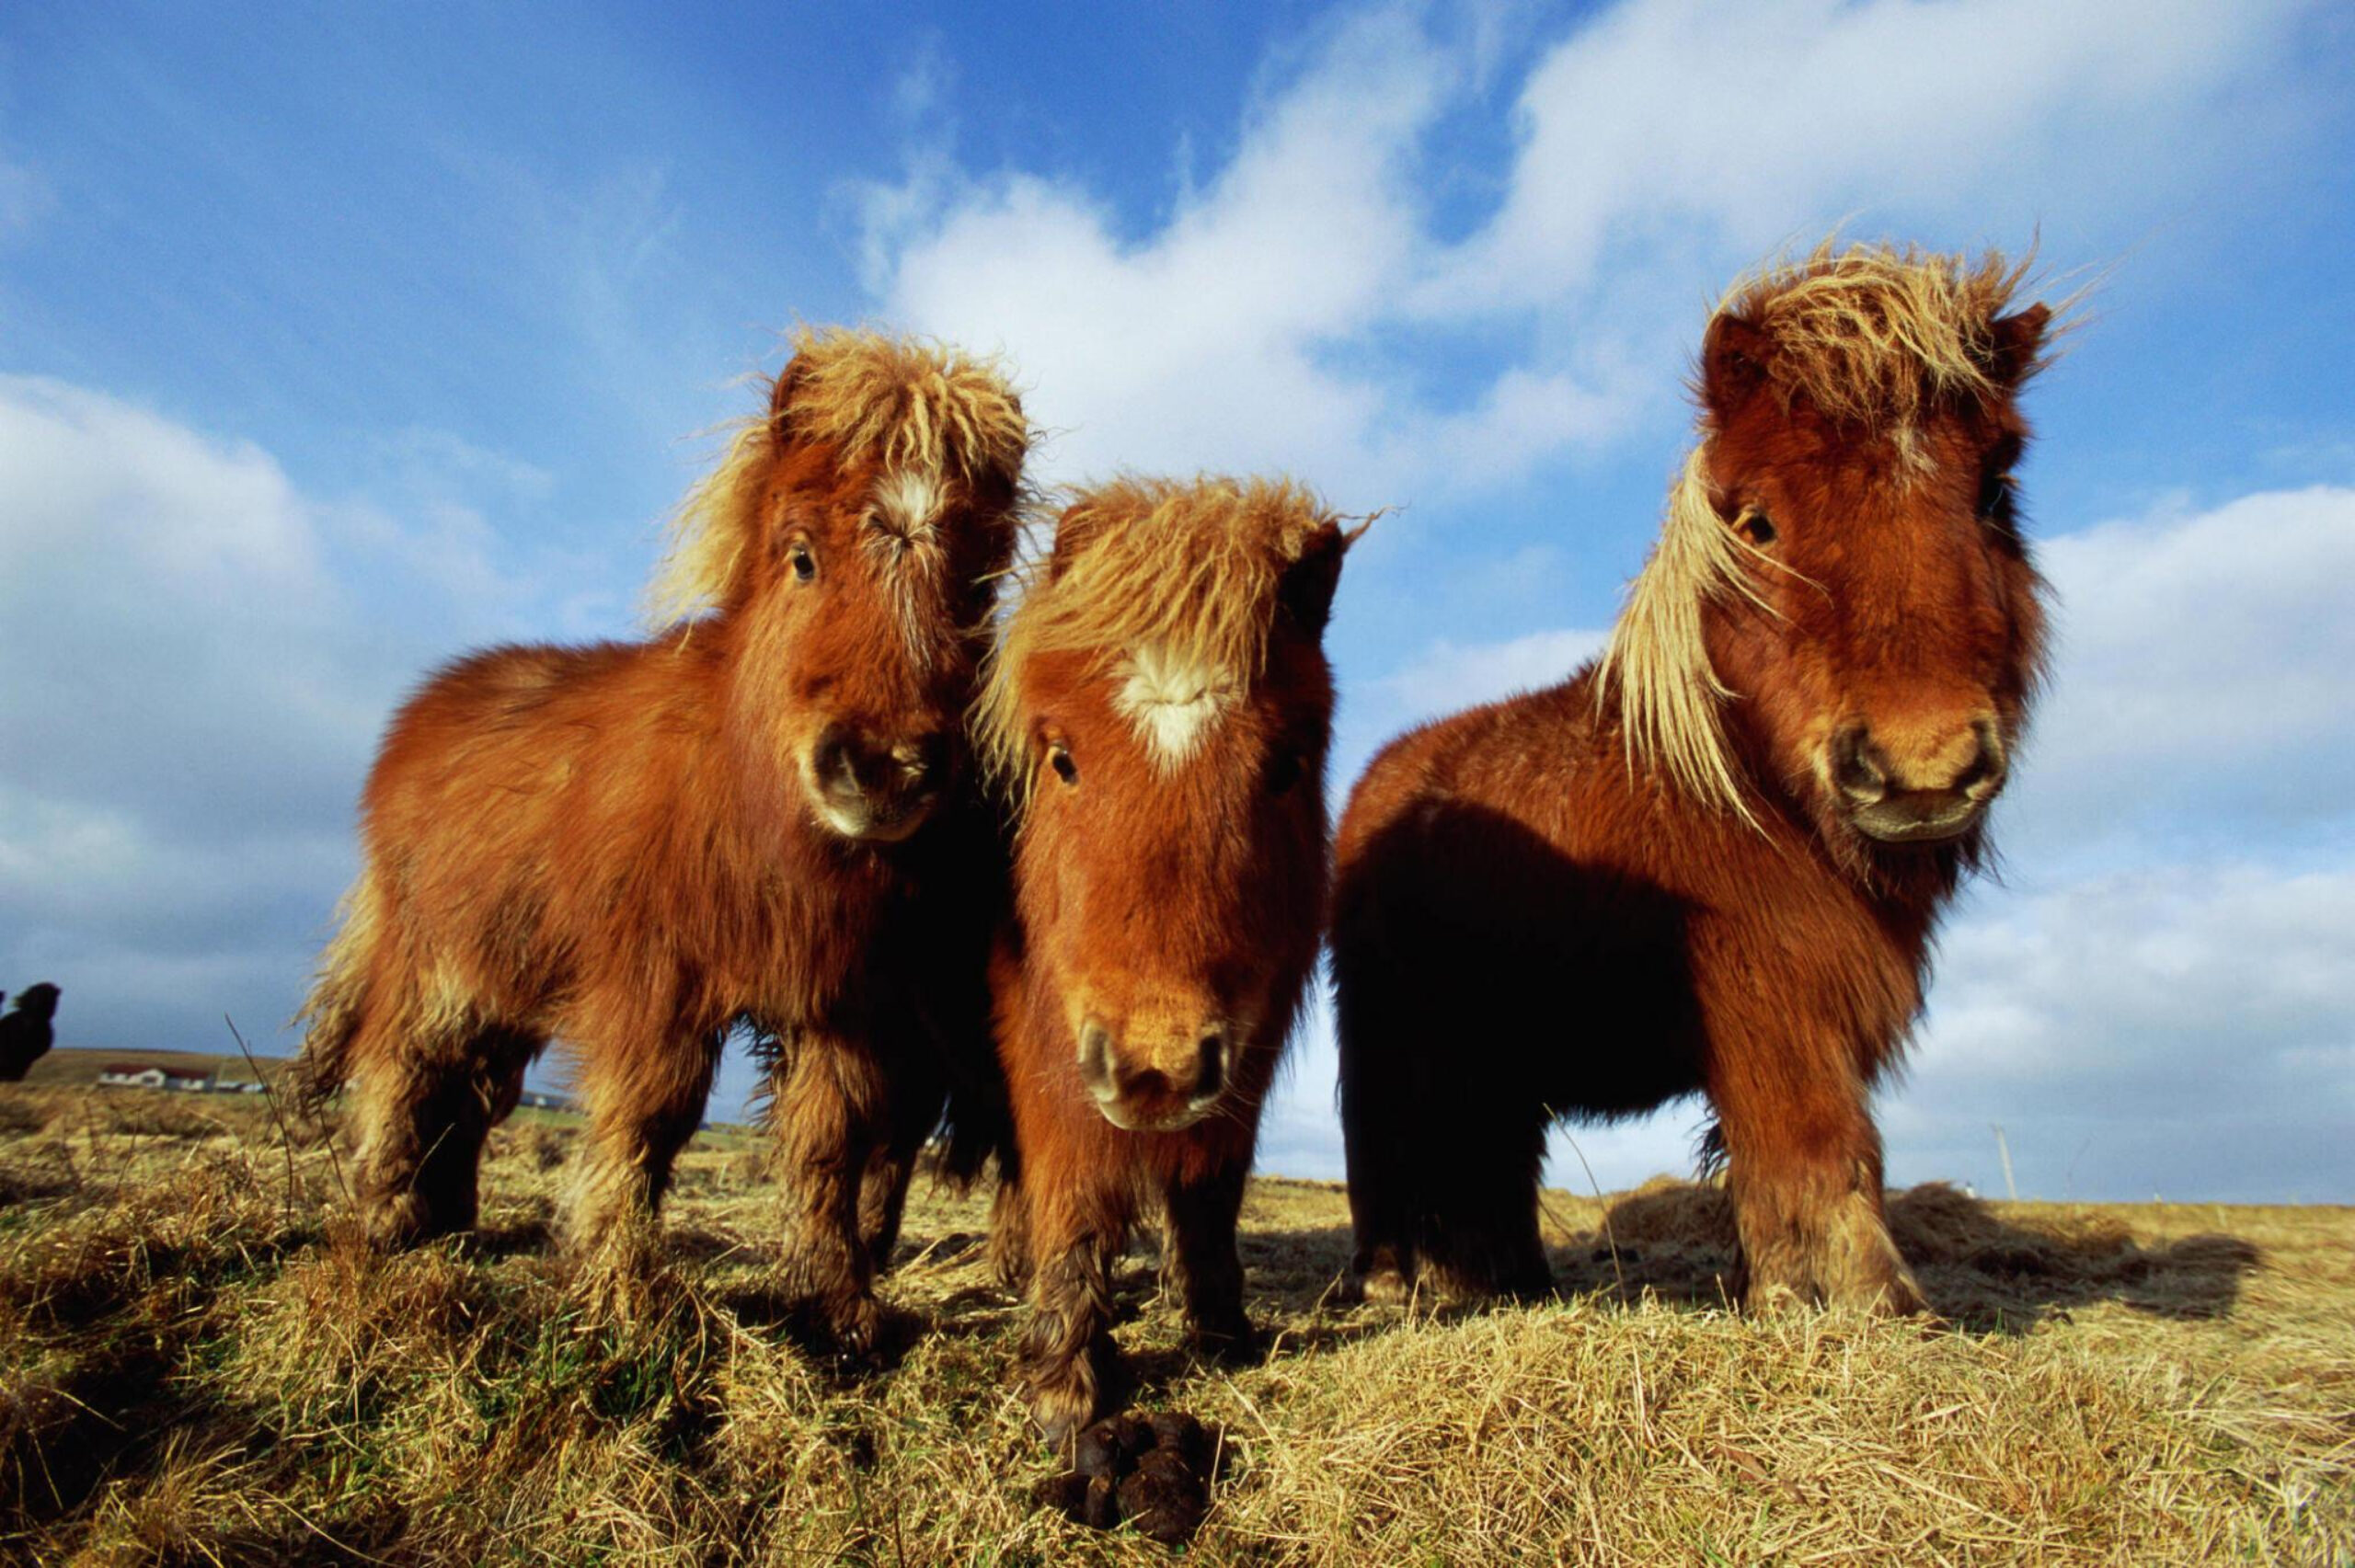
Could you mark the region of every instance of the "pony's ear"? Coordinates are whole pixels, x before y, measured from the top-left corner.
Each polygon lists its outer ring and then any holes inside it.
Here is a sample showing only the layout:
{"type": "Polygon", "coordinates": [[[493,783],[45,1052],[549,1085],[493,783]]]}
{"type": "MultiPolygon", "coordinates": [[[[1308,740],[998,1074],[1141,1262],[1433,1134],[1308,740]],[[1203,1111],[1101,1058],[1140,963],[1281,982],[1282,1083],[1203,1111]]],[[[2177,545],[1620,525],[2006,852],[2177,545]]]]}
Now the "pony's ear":
{"type": "Polygon", "coordinates": [[[777,375],[773,384],[769,412],[769,418],[772,429],[781,430],[791,402],[804,380],[807,369],[803,357],[797,354],[777,375]]]}
{"type": "Polygon", "coordinates": [[[1705,336],[1701,359],[1701,393],[1706,406],[1721,419],[1733,414],[1764,384],[1773,347],[1771,338],[1758,324],[1741,316],[1722,314],[1713,318],[1705,336]]]}
{"type": "Polygon", "coordinates": [[[1087,499],[1082,498],[1068,505],[1056,520],[1052,542],[1044,568],[1045,581],[1051,584],[1061,580],[1072,563],[1104,524],[1101,514],[1087,499]]]}
{"type": "Polygon", "coordinates": [[[1300,556],[1284,568],[1278,586],[1279,607],[1311,638],[1320,637],[1327,624],[1345,554],[1361,530],[1347,533],[1336,523],[1326,523],[1308,539],[1300,556]]]}
{"type": "Polygon", "coordinates": [[[1997,318],[1991,324],[1987,370],[1993,381],[2007,391],[2015,388],[2038,366],[2038,357],[2052,315],[2049,306],[2039,302],[2012,315],[1997,318]]]}

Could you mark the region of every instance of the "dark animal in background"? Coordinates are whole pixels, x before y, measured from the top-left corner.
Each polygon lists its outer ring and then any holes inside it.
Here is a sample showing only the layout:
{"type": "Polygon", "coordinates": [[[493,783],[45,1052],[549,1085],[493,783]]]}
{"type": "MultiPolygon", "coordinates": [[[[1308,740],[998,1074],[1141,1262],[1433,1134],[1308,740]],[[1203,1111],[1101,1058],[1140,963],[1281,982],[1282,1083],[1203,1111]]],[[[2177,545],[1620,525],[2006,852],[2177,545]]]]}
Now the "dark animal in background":
{"type": "Polygon", "coordinates": [[[14,1007],[0,1020],[0,1082],[22,1082],[32,1064],[51,1050],[53,1040],[52,1022],[61,992],[57,986],[44,982],[31,985],[18,994],[14,1007]]]}
{"type": "Polygon", "coordinates": [[[1370,1295],[1536,1292],[1551,1285],[1534,1200],[1550,1122],[1634,1115],[1694,1091],[1707,1095],[1727,1164],[1749,1303],[1789,1296],[1902,1312],[1924,1301],[1884,1223],[1881,1150],[1868,1102],[1920,1013],[1935,921],[1962,876],[1986,856],[1986,809],[2005,782],[2040,665],[2043,590],[2018,526],[2013,475],[2028,434],[2015,396],[2038,366],[2051,312],[2013,304],[2024,270],[2005,261],[1828,246],[1738,283],[1708,324],[1700,365],[1701,440],[1671,491],[1664,529],[1600,660],[1557,686],[1427,725],[1390,744],[1356,787],[1338,835],[1333,949],[1355,1265],[1370,1295]]]}
{"type": "Polygon", "coordinates": [[[1027,1236],[1031,1302],[1021,1356],[1032,1412],[1059,1442],[1109,1403],[1111,1270],[1140,1207],[1161,1204],[1169,1228],[1166,1268],[1200,1343],[1216,1351],[1249,1342],[1235,1230],[1264,1096],[1296,1018],[1322,931],[1328,872],[1323,777],[1334,692],[1321,641],[1349,535],[1314,498],[1286,483],[1124,481],[1081,494],[1059,518],[1051,550],[1005,624],[976,713],[977,744],[1016,800],[1015,916],[992,967],[999,1044],[1017,1139],[998,1203],[1001,1235],[1027,1236]]]}
{"type": "MultiPolygon", "coordinates": [[[[683,507],[656,599],[671,627],[644,644],[492,649],[434,676],[396,715],[363,795],[363,867],[308,1006],[302,1074],[315,1097],[352,1083],[360,1143],[358,1197],[373,1238],[397,1246],[472,1225],[483,1138],[551,1037],[567,1047],[590,1127],[564,1230],[580,1253],[619,1265],[642,1253],[675,1156],[700,1122],[725,1034],[748,1021],[768,1045],[789,1284],[846,1347],[864,1345],[876,1326],[872,1286],[915,1151],[939,1117],[947,1073],[929,992],[942,966],[925,937],[993,918],[948,914],[978,810],[950,808],[994,580],[1009,561],[1028,428],[1017,397],[994,367],[938,346],[849,331],[803,333],[758,417],[683,507]]],[[[981,995],[984,948],[979,942],[962,987],[981,995]]]]}

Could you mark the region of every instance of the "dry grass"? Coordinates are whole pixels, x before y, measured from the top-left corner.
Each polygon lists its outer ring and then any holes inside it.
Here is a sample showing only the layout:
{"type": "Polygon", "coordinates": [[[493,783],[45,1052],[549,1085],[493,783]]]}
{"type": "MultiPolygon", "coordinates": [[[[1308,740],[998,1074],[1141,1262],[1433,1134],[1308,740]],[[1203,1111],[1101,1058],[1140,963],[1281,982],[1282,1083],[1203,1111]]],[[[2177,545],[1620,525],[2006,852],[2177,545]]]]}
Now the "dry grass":
{"type": "MultiPolygon", "coordinates": [[[[328,1149],[282,1150],[261,1106],[208,1104],[229,1125],[148,1133],[83,1091],[1,1090],[0,1262],[0,1556],[43,1562],[1150,1562],[1173,1554],[1131,1533],[1093,1534],[1028,1502],[1051,1465],[1007,1393],[1015,1305],[984,1282],[981,1201],[920,1192],[888,1299],[901,1310],[891,1365],[860,1376],[811,1359],[790,1340],[770,1288],[768,1204],[736,1134],[698,1139],[671,1217],[677,1274],[652,1310],[625,1323],[592,1314],[546,1253],[546,1225],[570,1133],[546,1117],[518,1122],[493,1141],[482,1239],[384,1261],[350,1245],[328,1149]]],[[[1189,1556],[1214,1562],[2350,1562],[2355,1543],[2355,1211],[1985,1205],[1941,1188],[1917,1188],[1896,1204],[1898,1232],[1951,1330],[1804,1314],[1756,1322],[1720,1309],[1726,1220],[1720,1194],[1670,1183],[1603,1203],[1548,1195],[1559,1303],[1462,1315],[1341,1305],[1328,1292],[1346,1257],[1346,1207],[1331,1185],[1269,1180],[1254,1187],[1244,1240],[1256,1314],[1279,1333],[1264,1365],[1232,1372],[1193,1364],[1142,1254],[1122,1273],[1120,1339],[1142,1371],[1141,1404],[1188,1408],[1227,1432],[1227,1478],[1189,1556]]]]}

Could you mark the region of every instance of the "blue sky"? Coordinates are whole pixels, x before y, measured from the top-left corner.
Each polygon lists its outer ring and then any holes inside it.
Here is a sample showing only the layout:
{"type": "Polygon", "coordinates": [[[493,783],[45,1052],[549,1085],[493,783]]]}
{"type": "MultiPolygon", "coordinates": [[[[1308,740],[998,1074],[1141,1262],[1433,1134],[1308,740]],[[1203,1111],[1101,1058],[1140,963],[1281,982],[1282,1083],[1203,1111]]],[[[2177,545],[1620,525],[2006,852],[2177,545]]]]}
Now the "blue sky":
{"type": "MultiPolygon", "coordinates": [[[[1999,1184],[1991,1123],[2005,1127],[2023,1192],[2052,1196],[2355,1199],[2355,17],[2328,6],[1780,1],[1740,9],[1630,0],[1616,5],[996,8],[981,23],[907,8],[12,6],[0,13],[0,988],[57,980],[68,1043],[219,1047],[224,1013],[276,1048],[352,859],[351,804],[389,709],[431,665],[487,640],[628,635],[662,518],[794,321],[877,320],[1005,352],[1054,437],[1037,460],[1050,480],[1139,470],[1290,469],[1350,509],[1395,506],[1350,560],[1331,638],[1344,692],[1334,793],[1406,722],[1566,673],[1606,627],[1690,430],[1681,383],[1710,299],[1742,267],[1834,227],[1949,247],[2039,244],[2057,290],[2099,281],[2071,353],[2034,389],[2027,500],[2063,605],[2057,679],[1999,828],[2007,869],[1957,910],[1911,1075],[1883,1097],[1892,1178],[1999,1184]]],[[[1268,1166],[1338,1175],[1329,1031],[1314,1018],[1266,1131],[1268,1166]]],[[[1575,1136],[1606,1188],[1683,1164],[1695,1109],[1575,1136]]]]}

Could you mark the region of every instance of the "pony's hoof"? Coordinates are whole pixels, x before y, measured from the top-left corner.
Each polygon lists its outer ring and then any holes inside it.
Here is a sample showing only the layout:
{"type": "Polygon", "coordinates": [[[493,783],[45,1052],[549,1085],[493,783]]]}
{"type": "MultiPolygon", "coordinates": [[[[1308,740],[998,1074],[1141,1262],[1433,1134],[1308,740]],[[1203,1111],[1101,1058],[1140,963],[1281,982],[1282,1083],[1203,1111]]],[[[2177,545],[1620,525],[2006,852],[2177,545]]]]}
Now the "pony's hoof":
{"type": "Polygon", "coordinates": [[[1191,1336],[1195,1353],[1203,1359],[1223,1367],[1234,1368],[1256,1365],[1264,1359],[1265,1344],[1247,1321],[1239,1320],[1230,1323],[1197,1326],[1191,1336]]]}
{"type": "Polygon", "coordinates": [[[421,1202],[411,1195],[365,1207],[362,1218],[362,1233],[369,1248],[379,1254],[390,1255],[416,1249],[434,1238],[431,1217],[421,1202]]]}
{"type": "Polygon", "coordinates": [[[1029,1410],[1045,1441],[1059,1453],[1072,1453],[1077,1436],[1097,1417],[1098,1401],[1084,1377],[1075,1375],[1067,1379],[1034,1383],[1028,1394],[1029,1410]]]}
{"type": "Polygon", "coordinates": [[[836,1352],[846,1358],[863,1360],[873,1356],[881,1341],[882,1320],[879,1306],[872,1295],[861,1295],[833,1306],[825,1314],[824,1332],[836,1352]]]}
{"type": "Polygon", "coordinates": [[[1932,1330],[1945,1325],[1909,1274],[1892,1276],[1856,1303],[1869,1316],[1915,1322],[1932,1330]]]}

